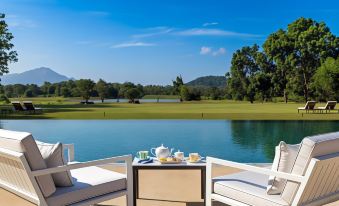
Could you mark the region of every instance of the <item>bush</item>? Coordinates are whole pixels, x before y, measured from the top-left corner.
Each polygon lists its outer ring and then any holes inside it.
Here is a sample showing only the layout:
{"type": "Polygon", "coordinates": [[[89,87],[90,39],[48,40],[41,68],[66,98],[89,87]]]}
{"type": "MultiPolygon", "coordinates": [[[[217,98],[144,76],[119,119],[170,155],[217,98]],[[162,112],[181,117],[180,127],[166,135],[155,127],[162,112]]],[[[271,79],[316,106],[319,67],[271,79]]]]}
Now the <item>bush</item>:
{"type": "Polygon", "coordinates": [[[0,94],[0,103],[7,104],[11,103],[9,102],[11,101],[7,98],[8,97],[3,94],[0,94]]]}

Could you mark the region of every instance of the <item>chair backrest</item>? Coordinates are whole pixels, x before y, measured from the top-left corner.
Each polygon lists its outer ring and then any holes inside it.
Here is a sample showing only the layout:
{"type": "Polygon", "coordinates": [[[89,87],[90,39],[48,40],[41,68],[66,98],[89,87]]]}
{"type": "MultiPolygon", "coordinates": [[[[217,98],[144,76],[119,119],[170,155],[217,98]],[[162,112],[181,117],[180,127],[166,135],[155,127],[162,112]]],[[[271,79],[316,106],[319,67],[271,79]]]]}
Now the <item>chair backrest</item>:
{"type": "MultiPolygon", "coordinates": [[[[335,154],[339,152],[339,132],[335,132],[329,133],[304,138],[302,142],[296,159],[293,166],[291,174],[301,175],[304,176],[309,169],[310,163],[313,158],[327,155],[331,155],[335,154]]],[[[304,188],[300,187],[300,183],[296,183],[288,180],[281,195],[284,200],[291,204],[294,200],[297,194],[296,192],[301,193],[304,188]]]]}
{"type": "Polygon", "coordinates": [[[40,200],[53,194],[56,190],[53,180],[51,175],[43,175],[35,178],[30,175],[31,171],[45,169],[47,168],[46,164],[32,135],[26,132],[19,132],[0,129],[0,148],[1,152],[0,155],[1,161],[0,170],[2,170],[0,178],[0,187],[10,188],[11,191],[21,196],[34,198],[34,197],[38,196],[40,200]],[[27,176],[29,177],[30,181],[27,181],[27,176]],[[32,192],[32,184],[34,190],[32,192]]]}
{"type": "Polygon", "coordinates": [[[308,169],[305,174],[306,181],[301,184],[294,201],[292,205],[324,205],[338,200],[339,198],[339,153],[332,154],[313,158],[311,161],[308,169]]]}
{"type": "Polygon", "coordinates": [[[14,101],[12,102],[11,102],[13,106],[16,111],[24,111],[25,110],[19,101],[14,101]]]}
{"type": "Polygon", "coordinates": [[[314,109],[315,105],[316,105],[316,101],[307,101],[307,103],[305,105],[305,109],[310,109],[310,110],[314,109]]]}
{"type": "Polygon", "coordinates": [[[325,109],[332,110],[334,109],[337,103],[336,101],[328,101],[325,107],[325,109]]]}
{"type": "Polygon", "coordinates": [[[19,196],[36,204],[40,203],[38,192],[41,198],[44,198],[40,190],[34,177],[30,177],[29,173],[30,169],[26,159],[23,153],[13,151],[0,148],[0,187],[1,187],[9,191],[14,193],[19,196]]]}
{"type": "Polygon", "coordinates": [[[35,108],[32,102],[30,101],[23,101],[24,107],[25,105],[26,110],[33,111],[35,110],[35,108]]]}

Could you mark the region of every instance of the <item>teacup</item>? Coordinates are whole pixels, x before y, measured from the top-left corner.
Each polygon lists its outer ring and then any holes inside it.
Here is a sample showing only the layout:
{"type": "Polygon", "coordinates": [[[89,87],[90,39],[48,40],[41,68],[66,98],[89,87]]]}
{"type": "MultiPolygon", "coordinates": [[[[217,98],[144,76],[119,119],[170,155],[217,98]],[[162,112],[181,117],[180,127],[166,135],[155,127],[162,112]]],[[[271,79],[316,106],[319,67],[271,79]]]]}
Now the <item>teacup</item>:
{"type": "Polygon", "coordinates": [[[183,159],[184,161],[184,152],[182,152],[178,150],[178,151],[174,153],[175,158],[177,158],[177,159],[182,161],[183,159]]]}
{"type": "Polygon", "coordinates": [[[189,153],[189,161],[192,162],[196,162],[200,160],[201,158],[201,156],[197,153],[189,153]]]}
{"type": "Polygon", "coordinates": [[[149,152],[147,151],[141,151],[137,152],[137,156],[136,154],[137,158],[139,158],[141,160],[143,160],[148,159],[149,155],[149,152]]]}

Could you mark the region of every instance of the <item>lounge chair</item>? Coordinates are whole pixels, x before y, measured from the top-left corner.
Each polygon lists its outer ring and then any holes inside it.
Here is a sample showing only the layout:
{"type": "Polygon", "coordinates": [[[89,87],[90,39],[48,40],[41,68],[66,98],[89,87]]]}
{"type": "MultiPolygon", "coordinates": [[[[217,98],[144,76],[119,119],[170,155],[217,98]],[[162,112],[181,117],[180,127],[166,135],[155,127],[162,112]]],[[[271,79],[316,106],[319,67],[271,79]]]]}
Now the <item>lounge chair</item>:
{"type": "Polygon", "coordinates": [[[26,110],[21,104],[19,101],[13,101],[10,103],[12,103],[14,111],[23,112],[21,111],[26,111],[26,110]]]}
{"type": "Polygon", "coordinates": [[[332,110],[337,110],[339,113],[339,109],[335,109],[337,102],[338,101],[328,101],[326,105],[323,107],[318,107],[317,110],[319,110],[321,112],[325,111],[326,113],[331,111],[332,110]]]}
{"type": "Polygon", "coordinates": [[[307,102],[304,107],[298,107],[297,109],[299,114],[300,109],[301,110],[306,110],[306,114],[307,113],[310,111],[314,111],[315,105],[316,105],[316,101],[307,101],[307,102]]]}
{"type": "Polygon", "coordinates": [[[23,101],[23,103],[26,109],[26,111],[29,111],[34,113],[38,112],[42,112],[42,108],[38,108],[33,105],[32,101],[23,101]]]}
{"type": "Polygon", "coordinates": [[[37,145],[40,145],[33,138],[31,134],[24,132],[11,131],[0,129],[0,187],[21,197],[35,204],[42,206],[56,206],[67,205],[86,206],[92,205],[115,198],[126,195],[128,206],[133,206],[132,179],[132,155],[121,156],[86,162],[74,162],[74,145],[62,145],[61,150],[68,150],[68,164],[55,167],[46,167],[47,160],[43,159],[42,154],[37,145]],[[61,172],[70,172],[73,181],[73,186],[63,187],[54,186],[56,183],[54,174],[58,175],[61,172]],[[116,162],[124,162],[126,165],[127,175],[122,174],[97,167],[100,165],[115,163],[116,162]]]}
{"type": "Polygon", "coordinates": [[[228,161],[210,157],[207,158],[206,206],[212,206],[212,199],[221,202],[231,206],[304,206],[318,206],[339,200],[339,132],[307,137],[304,139],[296,151],[295,161],[292,161],[292,167],[291,172],[278,172],[278,171],[251,165],[228,161]],[[269,178],[268,175],[284,179],[286,182],[282,185],[280,194],[268,194],[266,190],[269,178]],[[244,171],[233,174],[212,178],[212,164],[236,168],[244,171]]]}

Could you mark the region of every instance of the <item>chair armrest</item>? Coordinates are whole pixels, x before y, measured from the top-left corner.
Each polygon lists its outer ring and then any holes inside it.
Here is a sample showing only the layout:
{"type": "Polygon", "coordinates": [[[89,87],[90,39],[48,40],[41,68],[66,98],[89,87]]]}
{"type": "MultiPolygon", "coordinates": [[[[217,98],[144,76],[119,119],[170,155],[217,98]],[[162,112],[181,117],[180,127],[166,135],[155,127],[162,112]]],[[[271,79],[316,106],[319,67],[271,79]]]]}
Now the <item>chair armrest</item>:
{"type": "Polygon", "coordinates": [[[207,168],[212,168],[212,164],[214,164],[231,167],[243,170],[254,172],[267,175],[272,175],[281,178],[289,180],[295,182],[300,183],[302,182],[304,178],[303,176],[287,173],[275,171],[265,168],[259,167],[241,163],[229,161],[211,157],[208,157],[206,158],[207,168]]]}
{"type": "Polygon", "coordinates": [[[74,153],[75,155],[74,150],[74,144],[63,144],[63,150],[65,150],[66,148],[67,152],[68,162],[73,162],[74,160],[74,153]]]}
{"type": "Polygon", "coordinates": [[[72,170],[86,167],[103,165],[116,162],[123,161],[130,165],[132,164],[132,155],[126,155],[124,156],[120,156],[103,159],[85,162],[76,163],[68,165],[61,166],[57,167],[40,170],[38,170],[32,171],[32,175],[35,176],[39,176],[56,173],[65,171],[70,170],[72,170]]]}

